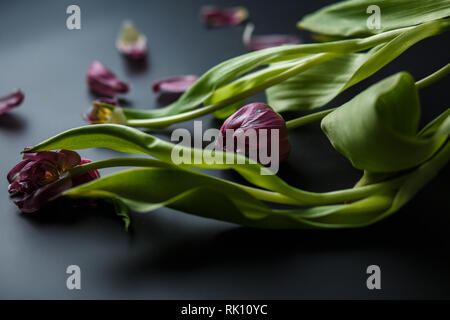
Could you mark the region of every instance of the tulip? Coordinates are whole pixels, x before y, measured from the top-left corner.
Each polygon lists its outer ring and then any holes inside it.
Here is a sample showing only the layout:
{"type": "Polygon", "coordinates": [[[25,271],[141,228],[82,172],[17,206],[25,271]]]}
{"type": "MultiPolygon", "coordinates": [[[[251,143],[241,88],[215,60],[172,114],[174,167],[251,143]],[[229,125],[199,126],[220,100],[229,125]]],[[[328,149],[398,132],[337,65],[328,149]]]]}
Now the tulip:
{"type": "Polygon", "coordinates": [[[125,21],[122,26],[119,37],[116,42],[116,46],[119,51],[125,56],[134,60],[139,60],[145,57],[147,52],[147,40],[146,36],[139,32],[139,30],[129,21],[125,21]]]}
{"type": "Polygon", "coordinates": [[[246,8],[242,7],[226,8],[222,8],[211,6],[205,6],[201,8],[200,15],[201,19],[209,26],[213,27],[232,26],[238,25],[247,19],[249,14],[246,8]]]}
{"type": "Polygon", "coordinates": [[[24,98],[24,95],[18,88],[11,93],[2,97],[0,97],[0,115],[1,115],[7,112],[13,108],[19,106],[22,102],[24,98]]]}
{"type": "Polygon", "coordinates": [[[254,28],[254,24],[248,23],[244,31],[243,36],[243,41],[246,47],[251,50],[259,50],[279,46],[285,44],[298,44],[302,43],[301,39],[295,35],[273,34],[268,35],[252,36],[254,28]]]}
{"type": "Polygon", "coordinates": [[[285,120],[268,105],[263,103],[252,103],[242,107],[232,115],[225,121],[220,129],[219,135],[216,144],[216,149],[243,154],[250,158],[267,166],[271,161],[262,161],[261,155],[269,156],[269,153],[272,158],[277,157],[279,162],[285,161],[288,157],[291,149],[288,133],[285,120]],[[249,130],[254,130],[256,139],[252,140],[250,134],[249,130]],[[272,133],[275,137],[278,133],[278,140],[273,140],[272,133]],[[228,139],[229,134],[228,132],[232,133],[231,139],[228,139]],[[277,156],[271,153],[278,151],[277,156]],[[263,128],[267,134],[263,135],[263,128]],[[233,144],[230,147],[229,143],[233,144]]]}
{"type": "Polygon", "coordinates": [[[74,177],[70,176],[67,171],[77,166],[91,162],[89,159],[81,158],[76,152],[68,150],[59,150],[57,151],[47,151],[35,153],[27,153],[23,155],[23,160],[19,163],[8,173],[7,178],[9,184],[8,191],[12,197],[16,198],[15,203],[22,212],[30,213],[36,211],[59,196],[63,192],[71,188],[91,181],[100,178],[98,170],[93,170],[74,177]]]}
{"type": "Polygon", "coordinates": [[[109,96],[114,96],[118,94],[125,93],[129,92],[129,85],[125,83],[118,80],[114,73],[113,73],[102,64],[98,61],[94,61],[90,66],[87,71],[86,77],[89,88],[94,92],[98,94],[109,96]]]}
{"type": "Polygon", "coordinates": [[[121,107],[120,107],[117,99],[105,98],[101,98],[95,101],[94,101],[91,109],[88,113],[83,115],[83,117],[88,123],[93,124],[102,124],[106,123],[115,124],[125,124],[126,118],[121,107]],[[106,107],[102,104],[116,106],[114,109],[106,107]]]}
{"type": "Polygon", "coordinates": [[[153,83],[152,88],[155,93],[159,92],[178,93],[182,93],[189,89],[198,79],[198,77],[194,75],[181,75],[179,76],[171,77],[158,80],[153,83]]]}

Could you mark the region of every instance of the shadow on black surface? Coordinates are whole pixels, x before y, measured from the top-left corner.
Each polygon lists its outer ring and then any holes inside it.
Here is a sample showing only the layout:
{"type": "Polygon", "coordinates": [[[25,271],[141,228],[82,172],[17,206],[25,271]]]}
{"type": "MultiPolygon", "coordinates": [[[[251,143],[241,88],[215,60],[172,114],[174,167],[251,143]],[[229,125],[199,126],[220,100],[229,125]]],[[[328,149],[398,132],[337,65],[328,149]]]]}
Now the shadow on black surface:
{"type": "Polygon", "coordinates": [[[125,69],[127,74],[130,75],[136,75],[145,73],[148,70],[149,66],[149,60],[147,56],[147,55],[140,59],[131,59],[124,56],[122,57],[124,68],[125,69]]]}
{"type": "Polygon", "coordinates": [[[163,107],[167,106],[172,103],[173,103],[178,100],[178,99],[182,94],[183,93],[179,93],[161,92],[157,98],[157,103],[158,107],[163,107]]]}
{"type": "MultiPolygon", "coordinates": [[[[450,175],[450,170],[446,167],[439,176],[422,190],[412,201],[391,217],[372,226],[358,229],[324,230],[262,230],[236,226],[224,231],[199,229],[175,220],[162,219],[158,216],[134,214],[132,218],[132,225],[129,234],[131,240],[137,235],[140,239],[140,243],[145,243],[144,249],[137,258],[125,261],[120,261],[113,267],[118,272],[134,279],[145,277],[153,271],[168,273],[187,272],[217,266],[223,268],[235,266],[252,267],[260,265],[269,266],[294,257],[328,252],[375,251],[388,250],[400,255],[406,254],[414,261],[439,256],[442,264],[450,266],[449,253],[444,249],[450,245],[450,240],[447,235],[450,224],[449,205],[443,203],[442,199],[445,195],[445,186],[450,175]],[[167,237],[173,233],[178,235],[174,238],[167,237]]],[[[26,214],[22,216],[35,225],[59,224],[64,225],[77,223],[92,216],[116,220],[118,225],[122,223],[121,219],[115,215],[112,207],[104,203],[97,203],[93,206],[81,204],[71,208],[66,201],[60,201],[52,208],[31,214],[26,214]]],[[[118,228],[117,232],[124,232],[118,228]]]]}
{"type": "MultiPolygon", "coordinates": [[[[120,267],[121,271],[138,278],[152,270],[157,270],[163,272],[176,272],[208,268],[210,266],[257,266],[261,264],[270,265],[275,262],[288,259],[299,254],[309,254],[329,252],[372,251],[383,251],[387,249],[401,255],[406,254],[414,260],[419,260],[439,256],[442,264],[450,265],[450,257],[444,249],[450,244],[450,240],[447,235],[450,224],[449,208],[442,205],[443,190],[439,188],[447,181],[450,172],[447,168],[445,173],[422,190],[413,201],[391,217],[374,225],[365,228],[355,229],[327,230],[263,230],[241,227],[234,228],[215,234],[208,233],[196,234],[190,234],[180,240],[162,245],[155,251],[150,250],[148,255],[141,255],[134,261],[129,261],[120,267]]],[[[177,225],[176,230],[181,228],[177,225]]]]}
{"type": "Polygon", "coordinates": [[[21,116],[14,114],[9,113],[1,115],[0,116],[0,131],[3,130],[12,131],[12,132],[21,130],[25,127],[26,123],[26,121],[21,116]]]}
{"type": "Polygon", "coordinates": [[[115,213],[113,206],[100,200],[98,201],[92,200],[85,202],[67,199],[60,199],[53,202],[49,205],[33,213],[25,213],[21,214],[21,217],[38,226],[41,225],[72,225],[93,217],[100,217],[115,221],[123,226],[121,219],[115,213]]]}

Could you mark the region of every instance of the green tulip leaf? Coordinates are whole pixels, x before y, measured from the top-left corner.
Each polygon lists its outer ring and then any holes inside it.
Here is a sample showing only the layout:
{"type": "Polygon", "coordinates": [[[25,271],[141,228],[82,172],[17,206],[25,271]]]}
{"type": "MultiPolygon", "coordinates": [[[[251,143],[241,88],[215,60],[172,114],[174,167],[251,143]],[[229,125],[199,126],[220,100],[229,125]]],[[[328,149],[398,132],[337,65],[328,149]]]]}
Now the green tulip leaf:
{"type": "Polygon", "coordinates": [[[390,206],[393,197],[376,195],[354,203],[293,209],[272,209],[241,189],[228,182],[191,171],[175,168],[154,167],[128,170],[107,176],[64,192],[64,196],[79,198],[98,198],[109,199],[122,204],[118,205],[120,212],[124,211],[123,206],[138,212],[148,212],[164,206],[195,215],[252,227],[278,229],[315,228],[338,228],[355,227],[367,224],[374,220],[390,206]]]}
{"type": "Polygon", "coordinates": [[[450,5],[448,0],[350,0],[332,4],[304,17],[297,25],[299,28],[309,30],[315,33],[322,34],[329,36],[342,36],[346,37],[371,35],[403,27],[412,26],[450,16],[450,5]],[[378,6],[380,13],[380,25],[369,26],[367,22],[376,17],[372,14],[377,14],[373,6],[378,6]]]}
{"type": "Polygon", "coordinates": [[[291,199],[293,204],[304,205],[310,205],[327,204],[360,199],[377,190],[385,188],[383,184],[370,186],[356,190],[352,189],[345,189],[337,192],[317,193],[305,191],[291,186],[274,174],[267,168],[257,163],[251,163],[248,159],[241,155],[233,153],[231,154],[217,151],[211,154],[219,159],[223,159],[222,163],[215,162],[207,163],[203,160],[207,154],[205,150],[187,148],[167,142],[133,128],[120,125],[106,124],[102,125],[91,125],[69,130],[59,134],[33,147],[25,152],[35,152],[59,149],[65,149],[76,150],[99,147],[107,148],[122,152],[146,154],[173,165],[172,153],[176,151],[182,154],[186,153],[190,157],[190,161],[177,164],[183,167],[214,169],[220,170],[227,169],[235,170],[249,182],[261,188],[272,191],[291,199]],[[226,160],[227,155],[234,159],[230,164],[226,160]]]}
{"type": "MultiPolygon", "coordinates": [[[[242,100],[318,65],[340,55],[363,51],[390,41],[409,30],[399,29],[360,39],[349,39],[324,43],[317,43],[294,45],[285,45],[252,52],[227,60],[210,69],[197,80],[195,84],[184,93],[177,101],[166,107],[152,110],[122,108],[124,114],[128,120],[137,120],[161,118],[173,116],[192,111],[202,105],[222,103],[224,107],[242,100]],[[263,69],[259,69],[264,66],[270,66],[263,69]]],[[[428,23],[423,26],[418,26],[410,29],[420,28],[416,31],[425,37],[438,34],[450,27],[447,20],[440,20],[428,23]]],[[[115,106],[109,106],[112,110],[115,106]]],[[[415,38],[417,33],[413,33],[415,38]]]]}
{"type": "Polygon", "coordinates": [[[396,74],[381,81],[364,91],[351,100],[328,115],[322,120],[321,127],[336,150],[346,156],[356,168],[371,172],[394,172],[412,168],[426,161],[444,144],[447,139],[448,133],[436,134],[428,138],[421,137],[417,134],[420,116],[420,107],[418,95],[414,80],[410,74],[404,72],[396,74]]]}
{"type": "Polygon", "coordinates": [[[266,90],[268,102],[277,112],[304,110],[318,108],[323,106],[329,102],[341,92],[367,78],[396,58],[414,44],[430,36],[440,33],[442,26],[439,22],[434,22],[421,25],[406,31],[387,43],[378,46],[365,53],[349,54],[337,57],[331,60],[322,63],[284,81],[266,90]]]}

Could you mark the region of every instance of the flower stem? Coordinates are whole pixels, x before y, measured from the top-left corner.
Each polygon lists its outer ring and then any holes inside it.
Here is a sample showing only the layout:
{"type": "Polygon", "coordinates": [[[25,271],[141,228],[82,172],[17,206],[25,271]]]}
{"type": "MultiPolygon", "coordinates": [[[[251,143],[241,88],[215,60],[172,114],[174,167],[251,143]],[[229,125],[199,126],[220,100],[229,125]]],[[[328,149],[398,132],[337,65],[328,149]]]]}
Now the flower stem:
{"type": "MultiPolygon", "coordinates": [[[[404,180],[408,176],[403,176],[387,181],[358,188],[346,189],[336,191],[321,193],[305,192],[308,196],[308,204],[303,200],[295,199],[279,193],[257,188],[247,186],[215,177],[210,176],[199,172],[194,173],[206,176],[211,179],[219,180],[223,182],[239,188],[260,200],[275,203],[293,205],[324,205],[358,200],[372,195],[384,190],[391,190],[397,188],[404,180]]],[[[114,159],[101,160],[78,166],[68,171],[68,175],[75,176],[93,170],[115,167],[143,167],[166,168],[175,168],[178,170],[187,170],[175,165],[154,159],[140,158],[112,158],[114,159]]]]}
{"type": "MultiPolygon", "coordinates": [[[[335,107],[323,111],[317,112],[303,116],[287,121],[286,124],[288,130],[297,128],[308,124],[313,122],[322,120],[325,116],[337,109],[339,107],[335,107]]],[[[428,76],[416,82],[415,84],[418,90],[422,89],[440,80],[446,76],[450,73],[450,63],[428,76]]]]}
{"type": "Polygon", "coordinates": [[[438,70],[430,75],[416,82],[416,86],[419,90],[429,86],[430,85],[438,81],[446,76],[450,73],[450,63],[448,63],[448,64],[438,70]]]}
{"type": "Polygon", "coordinates": [[[299,127],[322,119],[337,108],[332,108],[330,109],[314,113],[294,119],[287,121],[286,124],[288,130],[297,128],[299,127]]]}
{"type": "Polygon", "coordinates": [[[314,66],[331,59],[339,55],[338,53],[329,52],[325,53],[320,53],[303,60],[297,65],[279,74],[268,79],[262,83],[224,100],[217,103],[190,111],[170,116],[151,119],[127,120],[126,125],[133,127],[160,128],[166,127],[175,123],[189,120],[207,114],[225,107],[226,106],[244,99],[268,88],[314,66]]]}

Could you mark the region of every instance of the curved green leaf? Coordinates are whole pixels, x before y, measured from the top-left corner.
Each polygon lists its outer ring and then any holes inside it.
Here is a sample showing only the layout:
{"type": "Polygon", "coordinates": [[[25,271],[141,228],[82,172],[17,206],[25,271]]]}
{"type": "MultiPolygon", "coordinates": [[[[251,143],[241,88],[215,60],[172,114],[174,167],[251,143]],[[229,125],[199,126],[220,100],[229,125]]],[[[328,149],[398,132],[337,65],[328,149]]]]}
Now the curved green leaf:
{"type": "Polygon", "coordinates": [[[337,57],[333,59],[311,68],[289,79],[266,90],[268,102],[277,112],[312,109],[324,106],[341,92],[367,78],[396,58],[414,44],[428,37],[438,34],[442,31],[442,23],[439,21],[424,24],[406,31],[387,43],[376,47],[366,53],[356,54],[349,54],[337,57]]]}
{"type": "Polygon", "coordinates": [[[202,160],[206,154],[205,150],[187,148],[167,142],[133,128],[113,124],[109,125],[91,125],[69,130],[53,137],[35,146],[25,152],[35,152],[48,150],[63,149],[77,150],[98,147],[108,148],[123,152],[148,154],[168,163],[173,163],[171,153],[175,150],[190,155],[191,163],[181,163],[180,166],[192,168],[223,169],[233,169],[256,186],[282,194],[295,200],[297,204],[311,205],[335,203],[359,199],[372,194],[377,190],[384,189],[388,186],[395,187],[398,182],[367,186],[367,188],[349,189],[334,192],[320,193],[308,192],[291,186],[277,176],[272,174],[269,169],[256,163],[250,163],[243,155],[218,152],[212,154],[224,159],[223,163],[215,163],[209,164],[202,160]],[[227,154],[233,159],[232,163],[225,162],[227,154]]]}
{"type": "Polygon", "coordinates": [[[420,116],[420,104],[414,80],[408,73],[402,72],[385,79],[372,86],[351,100],[328,115],[322,120],[321,127],[335,148],[350,160],[356,168],[372,172],[393,172],[411,168],[422,163],[431,157],[446,141],[448,134],[434,135],[429,138],[421,138],[417,133],[420,116]]]}
{"type": "Polygon", "coordinates": [[[377,217],[373,223],[383,219],[399,210],[403,206],[411,200],[421,189],[425,185],[435,177],[441,169],[445,167],[450,162],[450,142],[447,142],[431,159],[416,169],[410,174],[408,179],[404,181],[404,182],[394,196],[391,207],[382,214],[377,217]]]}
{"type": "Polygon", "coordinates": [[[148,212],[164,206],[199,216],[253,227],[276,229],[315,228],[350,228],[367,226],[383,219],[397,211],[415,195],[421,187],[434,177],[440,169],[446,165],[450,159],[450,144],[449,142],[428,161],[409,174],[397,190],[386,188],[362,200],[348,204],[289,209],[272,209],[232,183],[196,172],[167,165],[154,160],[150,161],[155,167],[128,170],[110,175],[66,191],[63,196],[78,198],[100,198],[111,201],[115,204],[118,214],[123,216],[127,227],[129,223],[128,209],[140,212],[148,212]]]}
{"type": "Polygon", "coordinates": [[[278,112],[306,110],[322,107],[343,91],[345,86],[360,67],[369,58],[369,54],[349,54],[337,57],[312,68],[266,90],[267,100],[269,105],[278,112]]]}
{"type": "MultiPolygon", "coordinates": [[[[245,74],[262,66],[268,65],[276,62],[289,61],[301,58],[310,55],[326,53],[344,54],[361,51],[368,49],[391,40],[406,30],[395,30],[367,38],[359,39],[350,39],[325,43],[317,43],[294,45],[285,45],[252,52],[230,59],[221,63],[207,71],[201,78],[174,103],[166,107],[160,109],[142,110],[123,108],[123,111],[128,120],[134,120],[165,117],[171,116],[190,111],[196,108],[210,99],[214,92],[223,87],[230,84],[236,79],[245,74]]],[[[268,77],[277,79],[272,69],[268,69],[263,72],[268,72],[268,77]]],[[[287,70],[279,69],[278,74],[287,70]]],[[[263,78],[261,72],[258,77],[263,78]]],[[[279,77],[279,81],[286,80],[279,77]]],[[[255,93],[250,91],[249,95],[255,93]]],[[[262,86],[260,90],[265,90],[262,86]]],[[[215,98],[214,101],[220,101],[215,98]]]]}
{"type": "Polygon", "coordinates": [[[411,26],[438,19],[450,16],[450,5],[448,0],[350,0],[332,4],[304,17],[297,25],[300,28],[309,30],[315,33],[324,34],[330,36],[343,36],[348,37],[374,34],[403,27],[411,26]],[[367,13],[368,6],[377,5],[380,9],[381,19],[380,29],[369,29],[367,25],[368,18],[372,15],[372,11],[367,13]]]}
{"type": "Polygon", "coordinates": [[[276,229],[313,228],[336,228],[355,227],[365,225],[375,219],[390,206],[392,197],[374,196],[354,203],[329,206],[321,206],[310,208],[289,209],[285,210],[271,209],[241,189],[229,183],[190,171],[173,168],[144,168],[128,170],[107,176],[67,191],[63,195],[71,197],[110,198],[121,203],[138,212],[146,212],[164,206],[200,216],[234,223],[247,226],[276,229]]]}

